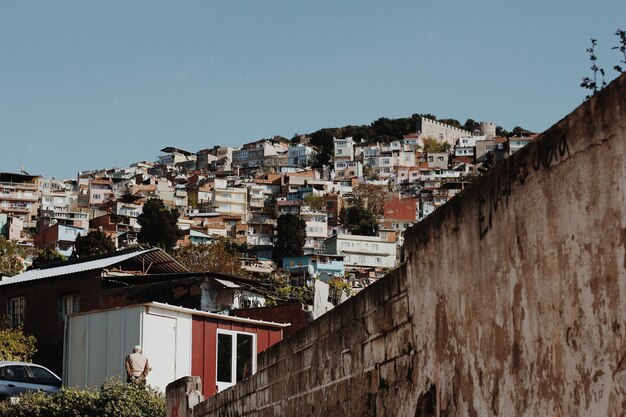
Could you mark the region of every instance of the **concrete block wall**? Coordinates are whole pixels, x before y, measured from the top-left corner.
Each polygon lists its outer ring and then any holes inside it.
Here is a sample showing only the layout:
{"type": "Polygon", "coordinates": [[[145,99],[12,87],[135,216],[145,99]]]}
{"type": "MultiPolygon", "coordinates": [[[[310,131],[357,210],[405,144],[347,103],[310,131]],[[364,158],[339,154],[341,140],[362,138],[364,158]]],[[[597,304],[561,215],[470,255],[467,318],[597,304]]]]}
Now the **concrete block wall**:
{"type": "Polygon", "coordinates": [[[413,364],[412,359],[415,353],[406,283],[407,277],[401,267],[366,290],[362,296],[352,298],[304,328],[260,355],[257,373],[251,378],[197,406],[194,410],[194,416],[275,416],[352,415],[357,416],[384,415],[384,407],[395,407],[407,394],[406,390],[411,384],[413,364]],[[388,392],[385,397],[380,392],[388,392]]]}
{"type": "Polygon", "coordinates": [[[405,263],[383,279],[261,355],[258,374],[194,407],[194,416],[600,416],[626,415],[626,162],[626,73],[509,159],[493,168],[489,174],[405,234],[405,263]]]}

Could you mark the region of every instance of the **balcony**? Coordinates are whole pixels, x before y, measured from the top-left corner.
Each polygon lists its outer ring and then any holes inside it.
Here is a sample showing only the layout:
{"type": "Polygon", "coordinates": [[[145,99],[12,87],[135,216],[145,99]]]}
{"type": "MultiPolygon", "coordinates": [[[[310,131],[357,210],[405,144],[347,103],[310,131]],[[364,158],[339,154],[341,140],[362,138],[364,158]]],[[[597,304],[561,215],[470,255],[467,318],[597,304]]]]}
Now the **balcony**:
{"type": "Polygon", "coordinates": [[[26,195],[20,192],[8,192],[8,194],[5,190],[5,192],[0,193],[0,200],[19,201],[27,201],[34,202],[38,201],[38,196],[34,195],[26,195]]]}
{"type": "Polygon", "coordinates": [[[270,237],[258,236],[247,236],[247,240],[246,241],[248,245],[255,246],[269,246],[273,244],[271,239],[270,237]]]}
{"type": "Polygon", "coordinates": [[[23,182],[0,182],[0,188],[11,188],[21,190],[38,190],[38,186],[36,184],[23,182]]]}
{"type": "Polygon", "coordinates": [[[25,204],[13,203],[6,206],[0,206],[0,211],[4,212],[15,213],[30,213],[31,209],[31,208],[30,204],[25,204]]]}

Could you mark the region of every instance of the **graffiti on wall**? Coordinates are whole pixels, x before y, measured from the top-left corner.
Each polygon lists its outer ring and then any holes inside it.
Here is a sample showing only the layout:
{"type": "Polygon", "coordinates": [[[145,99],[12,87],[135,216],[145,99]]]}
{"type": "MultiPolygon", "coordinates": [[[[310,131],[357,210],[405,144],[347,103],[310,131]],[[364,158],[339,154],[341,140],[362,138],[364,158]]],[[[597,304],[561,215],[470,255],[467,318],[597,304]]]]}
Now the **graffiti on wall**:
{"type": "Polygon", "coordinates": [[[570,152],[566,136],[559,131],[536,142],[530,156],[526,155],[517,155],[503,161],[503,167],[498,171],[505,174],[492,180],[490,185],[480,197],[478,208],[478,223],[480,239],[484,237],[493,226],[493,221],[496,211],[507,209],[514,185],[524,184],[531,167],[535,172],[542,169],[547,169],[561,162],[570,156],[570,152]]]}

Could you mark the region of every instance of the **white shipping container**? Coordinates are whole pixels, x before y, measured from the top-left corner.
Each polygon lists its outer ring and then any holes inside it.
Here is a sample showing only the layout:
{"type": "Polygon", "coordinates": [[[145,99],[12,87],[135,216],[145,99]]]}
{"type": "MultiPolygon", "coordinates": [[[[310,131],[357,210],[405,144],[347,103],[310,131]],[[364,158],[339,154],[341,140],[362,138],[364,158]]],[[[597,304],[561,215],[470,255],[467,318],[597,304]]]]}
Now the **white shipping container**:
{"type": "Polygon", "coordinates": [[[65,329],[63,379],[65,386],[98,388],[106,378],[116,377],[125,382],[126,376],[124,361],[135,345],[141,345],[152,369],[147,378],[147,383],[164,391],[167,384],[181,377],[191,375],[192,314],[158,303],[148,303],[113,310],[97,311],[68,316],[65,329]]]}

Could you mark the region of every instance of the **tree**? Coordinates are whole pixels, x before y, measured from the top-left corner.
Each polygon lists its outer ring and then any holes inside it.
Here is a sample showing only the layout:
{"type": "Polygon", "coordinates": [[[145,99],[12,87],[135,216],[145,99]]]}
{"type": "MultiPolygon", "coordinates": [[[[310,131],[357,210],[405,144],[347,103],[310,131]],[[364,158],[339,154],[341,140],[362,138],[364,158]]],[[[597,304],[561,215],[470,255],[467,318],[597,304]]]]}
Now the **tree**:
{"type": "Polygon", "coordinates": [[[321,196],[315,195],[312,193],[308,194],[304,197],[304,203],[308,206],[313,210],[319,211],[323,209],[324,207],[324,198],[321,196]]]}
{"type": "Polygon", "coordinates": [[[350,233],[357,235],[374,236],[377,234],[379,225],[377,220],[372,211],[368,210],[366,207],[357,204],[342,208],[340,213],[339,220],[343,227],[350,231],[350,233]]]}
{"type": "Polygon", "coordinates": [[[463,127],[466,130],[473,133],[476,127],[476,123],[477,124],[474,119],[468,118],[465,123],[463,127]]]}
{"type": "Polygon", "coordinates": [[[439,153],[448,152],[450,148],[450,144],[446,142],[441,142],[436,139],[429,137],[423,138],[424,147],[423,145],[423,150],[428,153],[439,153]]]}
{"type": "Polygon", "coordinates": [[[143,212],[138,217],[138,221],[141,227],[138,237],[139,242],[148,244],[159,247],[169,251],[173,248],[177,241],[182,235],[177,225],[179,214],[177,209],[171,210],[165,206],[161,199],[154,198],[148,200],[143,207],[143,212]]]}
{"type": "Polygon", "coordinates": [[[32,268],[37,269],[44,265],[49,264],[55,262],[65,261],[67,258],[63,255],[56,251],[50,248],[46,248],[45,250],[41,251],[37,257],[33,259],[32,268]]]}
{"type": "Polygon", "coordinates": [[[23,260],[23,253],[17,245],[1,236],[0,237],[0,276],[12,276],[21,273],[24,267],[23,260]]]}
{"type": "Polygon", "coordinates": [[[36,339],[34,336],[24,334],[23,329],[21,325],[16,327],[11,326],[7,317],[3,317],[0,321],[0,360],[5,361],[30,361],[36,350],[36,339]]]}
{"type": "Polygon", "coordinates": [[[520,137],[521,137],[527,134],[531,134],[532,132],[519,126],[515,126],[511,132],[510,131],[511,136],[520,137]]]}
{"type": "Polygon", "coordinates": [[[368,180],[376,180],[380,179],[378,174],[372,166],[368,165],[364,165],[363,168],[363,177],[368,180]]]}
{"type": "Polygon", "coordinates": [[[384,206],[389,200],[386,186],[366,183],[361,183],[353,189],[350,203],[353,205],[359,205],[372,212],[376,216],[384,214],[384,206]]]}
{"type": "Polygon", "coordinates": [[[273,251],[273,260],[280,266],[284,257],[288,257],[303,256],[303,249],[306,239],[306,222],[297,215],[289,213],[278,217],[277,222],[277,235],[273,251]]]}
{"type": "Polygon", "coordinates": [[[496,126],[496,135],[502,137],[508,137],[512,134],[509,132],[501,126],[496,126]]]}
{"type": "Polygon", "coordinates": [[[444,124],[458,128],[463,128],[463,127],[459,121],[455,119],[449,118],[445,118],[447,119],[441,119],[438,121],[444,124]]]}
{"type": "Polygon", "coordinates": [[[193,245],[178,248],[173,251],[172,256],[179,262],[193,272],[211,272],[238,275],[242,274],[241,264],[243,252],[241,246],[225,238],[218,238],[212,243],[193,245]]]}
{"type": "Polygon", "coordinates": [[[101,230],[93,230],[82,236],[78,236],[75,241],[73,257],[83,258],[91,256],[114,252],[116,249],[114,242],[101,230]]]}

